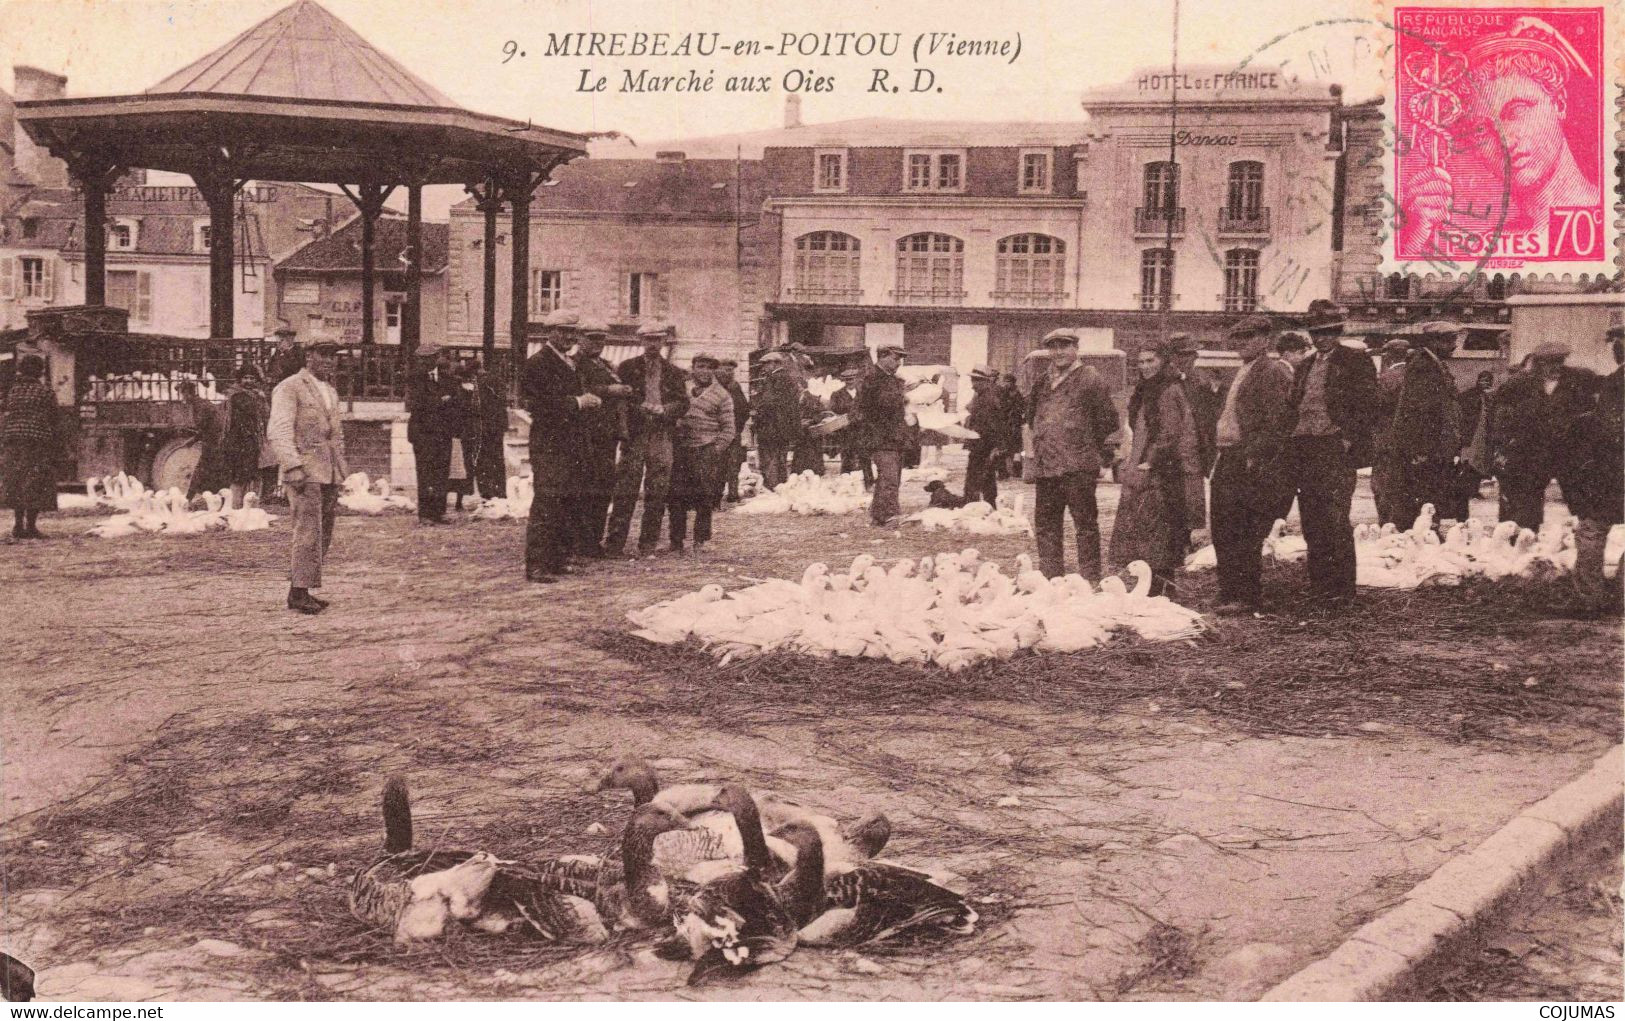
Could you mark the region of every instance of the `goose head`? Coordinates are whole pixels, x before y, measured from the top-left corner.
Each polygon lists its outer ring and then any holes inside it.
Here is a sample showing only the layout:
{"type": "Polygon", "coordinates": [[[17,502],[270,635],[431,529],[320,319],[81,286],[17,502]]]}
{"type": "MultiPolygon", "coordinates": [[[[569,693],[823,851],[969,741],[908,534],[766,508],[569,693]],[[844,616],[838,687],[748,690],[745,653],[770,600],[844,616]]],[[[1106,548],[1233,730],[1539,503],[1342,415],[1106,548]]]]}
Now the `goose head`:
{"type": "Polygon", "coordinates": [[[935,570],[935,559],[928,555],[921,558],[918,564],[917,576],[923,579],[928,579],[932,578],[935,570]]]}
{"type": "Polygon", "coordinates": [[[1033,569],[1033,562],[1031,556],[1025,553],[1017,555],[1016,562],[1016,566],[1018,574],[1027,572],[1033,569]]]}
{"type": "Polygon", "coordinates": [[[1129,591],[1122,579],[1114,575],[1102,580],[1099,587],[1100,594],[1104,596],[1119,597],[1126,595],[1129,591]]]}
{"type": "Polygon", "coordinates": [[[600,791],[616,789],[631,790],[635,806],[644,806],[653,800],[659,788],[658,778],[648,762],[636,756],[626,756],[617,759],[600,779],[595,790],[600,791]]]}
{"type": "Polygon", "coordinates": [[[1519,526],[1514,520],[1500,521],[1494,527],[1491,536],[1495,541],[1504,544],[1511,544],[1518,534],[1519,526]]]}
{"type": "Polygon", "coordinates": [[[874,557],[866,552],[855,557],[850,566],[848,573],[851,577],[855,578],[864,576],[875,561],[874,557]]]}
{"type": "MultiPolygon", "coordinates": [[[[1137,560],[1130,563],[1125,570],[1134,578],[1135,582],[1131,595],[1136,598],[1144,598],[1148,596],[1152,577],[1152,570],[1146,562],[1141,560],[1137,560]]],[[[1283,526],[1284,522],[1278,521],[1278,526],[1283,526]]]]}
{"type": "Polygon", "coordinates": [[[876,811],[867,814],[847,827],[843,827],[843,834],[855,851],[866,858],[872,858],[886,846],[892,833],[892,827],[888,817],[884,813],[876,811]]]}
{"type": "Polygon", "coordinates": [[[732,815],[739,830],[744,849],[745,864],[752,869],[766,871],[772,868],[772,858],[766,843],[762,828],[759,809],[754,799],[746,788],[737,784],[726,784],[718,791],[710,807],[713,810],[726,812],[732,815]]]}
{"type": "Polygon", "coordinates": [[[725,591],[720,584],[712,583],[704,586],[698,591],[702,602],[715,602],[720,600],[725,596],[725,591]]]}
{"type": "Polygon", "coordinates": [[[809,590],[822,587],[822,580],[828,573],[827,565],[815,562],[806,568],[801,579],[801,586],[809,590]]]}
{"type": "Polygon", "coordinates": [[[980,559],[980,552],[974,548],[965,548],[959,555],[959,562],[965,569],[969,569],[977,565],[980,559]]]}
{"type": "Polygon", "coordinates": [[[900,579],[910,577],[914,572],[916,565],[912,559],[905,558],[900,560],[892,567],[888,573],[889,577],[900,579]]]}

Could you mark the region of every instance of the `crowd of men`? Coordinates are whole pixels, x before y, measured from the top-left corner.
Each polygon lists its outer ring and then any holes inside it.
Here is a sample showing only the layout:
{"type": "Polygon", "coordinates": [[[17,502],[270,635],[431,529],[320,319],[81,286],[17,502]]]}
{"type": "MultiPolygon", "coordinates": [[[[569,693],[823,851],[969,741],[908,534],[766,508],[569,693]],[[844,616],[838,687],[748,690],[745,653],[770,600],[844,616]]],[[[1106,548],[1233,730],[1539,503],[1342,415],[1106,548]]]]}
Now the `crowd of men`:
{"type": "MultiPolygon", "coordinates": [[[[1334,606],[1355,596],[1355,553],[1351,512],[1358,471],[1372,467],[1374,494],[1382,521],[1409,528],[1424,504],[1435,505],[1435,526],[1468,517],[1468,501],[1491,475],[1500,482],[1500,517],[1532,530],[1541,527],[1547,485],[1556,479],[1577,524],[1577,594],[1593,607],[1618,603],[1602,578],[1608,528],[1625,518],[1625,429],[1619,408],[1625,389],[1619,368],[1607,378],[1566,365],[1569,349],[1545,343],[1498,389],[1491,376],[1458,394],[1447,362],[1465,329],[1448,321],[1422,324],[1415,347],[1402,340],[1386,346],[1381,378],[1365,345],[1344,342],[1344,312],[1329,301],[1316,300],[1303,321],[1283,324],[1261,315],[1249,317],[1228,331],[1243,366],[1224,391],[1193,373],[1193,345],[1180,334],[1161,345],[1181,388],[1204,474],[1211,478],[1210,532],[1218,563],[1219,613],[1250,612],[1263,606],[1261,547],[1275,520],[1299,505],[1312,598],[1334,606]]],[[[1060,575],[1064,515],[1070,510],[1077,532],[1079,573],[1096,581],[1102,572],[1094,491],[1101,471],[1115,459],[1118,416],[1097,373],[1077,367],[1077,335],[1061,329],[1043,339],[1051,362],[1029,397],[1038,496],[1034,524],[1041,571],[1060,575]]],[[[1621,327],[1606,332],[1617,365],[1625,360],[1621,327]]],[[[1159,473],[1154,454],[1145,466],[1153,477],[1178,478],[1176,468],[1159,473]]],[[[1179,526],[1194,529],[1199,522],[1187,516],[1179,526]]]]}

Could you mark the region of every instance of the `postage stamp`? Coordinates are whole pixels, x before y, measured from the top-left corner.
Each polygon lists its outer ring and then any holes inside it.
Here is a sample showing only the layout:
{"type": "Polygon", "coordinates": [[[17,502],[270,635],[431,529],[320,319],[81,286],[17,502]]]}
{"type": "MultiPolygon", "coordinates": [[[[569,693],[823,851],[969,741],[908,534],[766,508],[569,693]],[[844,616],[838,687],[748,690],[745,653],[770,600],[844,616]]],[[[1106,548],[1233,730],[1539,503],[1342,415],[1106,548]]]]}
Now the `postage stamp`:
{"type": "Polygon", "coordinates": [[[1400,7],[1395,9],[1390,103],[1396,130],[1393,163],[1396,215],[1391,256],[1395,262],[1471,263],[1488,270],[1559,272],[1611,269],[1614,252],[1607,157],[1611,149],[1614,109],[1607,13],[1604,7],[1400,7]]]}

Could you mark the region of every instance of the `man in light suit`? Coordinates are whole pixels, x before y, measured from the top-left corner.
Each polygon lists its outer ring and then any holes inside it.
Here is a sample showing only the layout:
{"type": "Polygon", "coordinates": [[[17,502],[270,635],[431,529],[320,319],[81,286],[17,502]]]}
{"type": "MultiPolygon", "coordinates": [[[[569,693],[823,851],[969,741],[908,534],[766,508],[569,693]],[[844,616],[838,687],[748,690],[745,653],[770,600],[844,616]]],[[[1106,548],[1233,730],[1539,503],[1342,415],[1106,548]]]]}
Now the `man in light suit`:
{"type": "Polygon", "coordinates": [[[310,589],[322,587],[321,567],[332,538],[339,486],[348,473],[337,392],[330,382],[336,362],[336,349],[331,343],[307,343],[305,367],[278,384],[273,392],[268,438],[281,472],[281,480],[291,508],[293,535],[288,609],[301,614],[319,614],[329,603],[310,594],[310,589]]]}

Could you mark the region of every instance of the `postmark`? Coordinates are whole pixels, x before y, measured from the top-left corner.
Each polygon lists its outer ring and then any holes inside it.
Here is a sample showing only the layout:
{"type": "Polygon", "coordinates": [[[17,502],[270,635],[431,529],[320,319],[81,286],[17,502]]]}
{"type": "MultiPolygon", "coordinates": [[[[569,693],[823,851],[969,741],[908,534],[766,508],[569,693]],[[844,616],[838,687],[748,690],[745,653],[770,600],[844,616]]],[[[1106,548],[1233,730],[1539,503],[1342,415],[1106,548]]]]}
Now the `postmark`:
{"type": "Polygon", "coordinates": [[[1614,248],[1604,159],[1613,119],[1612,87],[1608,81],[1605,10],[1601,7],[1401,7],[1394,10],[1390,109],[1396,124],[1391,173],[1397,210],[1388,258],[1393,263],[1448,261],[1477,263],[1487,271],[1611,271],[1614,248]]]}

